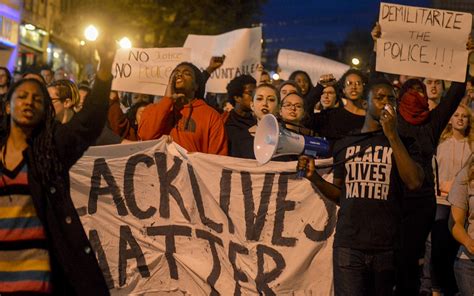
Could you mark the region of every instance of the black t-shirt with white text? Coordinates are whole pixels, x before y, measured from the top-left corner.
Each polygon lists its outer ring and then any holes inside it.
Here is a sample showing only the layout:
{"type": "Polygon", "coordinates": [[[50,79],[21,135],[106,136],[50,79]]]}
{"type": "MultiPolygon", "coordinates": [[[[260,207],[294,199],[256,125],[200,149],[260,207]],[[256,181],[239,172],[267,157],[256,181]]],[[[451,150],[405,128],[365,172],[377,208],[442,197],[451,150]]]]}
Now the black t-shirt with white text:
{"type": "Polygon", "coordinates": [[[344,181],[340,198],[340,209],[338,215],[334,247],[345,247],[366,250],[384,250],[396,248],[398,232],[398,226],[400,222],[400,200],[402,196],[402,183],[395,162],[392,149],[388,140],[382,132],[365,133],[348,136],[336,142],[334,149],[334,156],[335,162],[341,161],[358,153],[358,155],[344,163],[335,167],[334,178],[338,178],[344,181]]]}

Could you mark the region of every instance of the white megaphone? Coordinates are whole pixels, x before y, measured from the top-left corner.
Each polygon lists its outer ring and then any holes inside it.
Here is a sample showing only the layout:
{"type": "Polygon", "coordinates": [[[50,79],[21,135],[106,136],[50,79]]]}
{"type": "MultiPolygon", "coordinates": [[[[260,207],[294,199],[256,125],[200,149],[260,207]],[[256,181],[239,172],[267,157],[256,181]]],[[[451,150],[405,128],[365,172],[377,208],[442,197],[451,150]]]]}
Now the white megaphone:
{"type": "Polygon", "coordinates": [[[266,114],[259,122],[256,131],[254,142],[254,153],[259,164],[264,164],[270,161],[272,158],[283,155],[298,155],[303,154],[315,157],[329,157],[330,146],[329,143],[326,139],[301,135],[290,131],[281,126],[275,116],[271,114],[266,114]]]}

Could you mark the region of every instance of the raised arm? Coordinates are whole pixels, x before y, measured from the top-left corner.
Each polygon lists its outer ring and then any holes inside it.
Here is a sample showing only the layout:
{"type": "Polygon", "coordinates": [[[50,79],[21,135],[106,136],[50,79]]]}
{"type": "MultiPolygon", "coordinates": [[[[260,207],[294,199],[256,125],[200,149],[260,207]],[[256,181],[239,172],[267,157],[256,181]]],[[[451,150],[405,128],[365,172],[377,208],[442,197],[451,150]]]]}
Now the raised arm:
{"type": "Polygon", "coordinates": [[[56,145],[59,156],[66,168],[72,166],[82,155],[87,148],[94,143],[99,136],[105,124],[107,117],[108,102],[112,79],[111,70],[115,52],[115,41],[110,38],[99,41],[97,49],[99,53],[100,61],[98,70],[94,84],[91,92],[85,100],[83,109],[72,118],[68,123],[60,125],[56,128],[54,135],[56,145]]]}

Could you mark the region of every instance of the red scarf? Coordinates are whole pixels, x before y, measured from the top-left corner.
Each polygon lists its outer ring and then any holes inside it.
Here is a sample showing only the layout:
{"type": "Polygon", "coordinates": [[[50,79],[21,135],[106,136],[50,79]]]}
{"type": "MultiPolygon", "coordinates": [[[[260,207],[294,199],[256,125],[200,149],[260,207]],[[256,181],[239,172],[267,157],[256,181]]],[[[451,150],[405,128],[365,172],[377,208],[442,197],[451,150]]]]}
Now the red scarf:
{"type": "Polygon", "coordinates": [[[399,111],[401,116],[409,123],[413,125],[418,125],[423,123],[427,120],[430,111],[427,98],[422,95],[416,91],[412,90],[408,90],[403,96],[400,101],[399,106],[399,111]]]}

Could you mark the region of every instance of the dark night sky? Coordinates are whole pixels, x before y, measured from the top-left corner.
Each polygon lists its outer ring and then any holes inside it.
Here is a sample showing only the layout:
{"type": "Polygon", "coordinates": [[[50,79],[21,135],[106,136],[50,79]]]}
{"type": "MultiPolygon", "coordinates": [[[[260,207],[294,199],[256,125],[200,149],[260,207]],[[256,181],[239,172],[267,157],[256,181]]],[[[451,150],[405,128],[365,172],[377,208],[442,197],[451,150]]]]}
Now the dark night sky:
{"type": "MultiPolygon", "coordinates": [[[[376,0],[268,0],[263,9],[262,21],[263,25],[263,37],[266,41],[265,45],[268,50],[268,56],[282,48],[308,52],[312,51],[319,52],[324,48],[324,42],[331,41],[341,43],[350,31],[356,28],[363,29],[370,33],[371,28],[378,17],[380,1],[376,0]]],[[[391,0],[386,2],[416,6],[431,7],[431,0],[391,0]]],[[[267,65],[271,65],[277,61],[271,59],[267,65]]]]}

